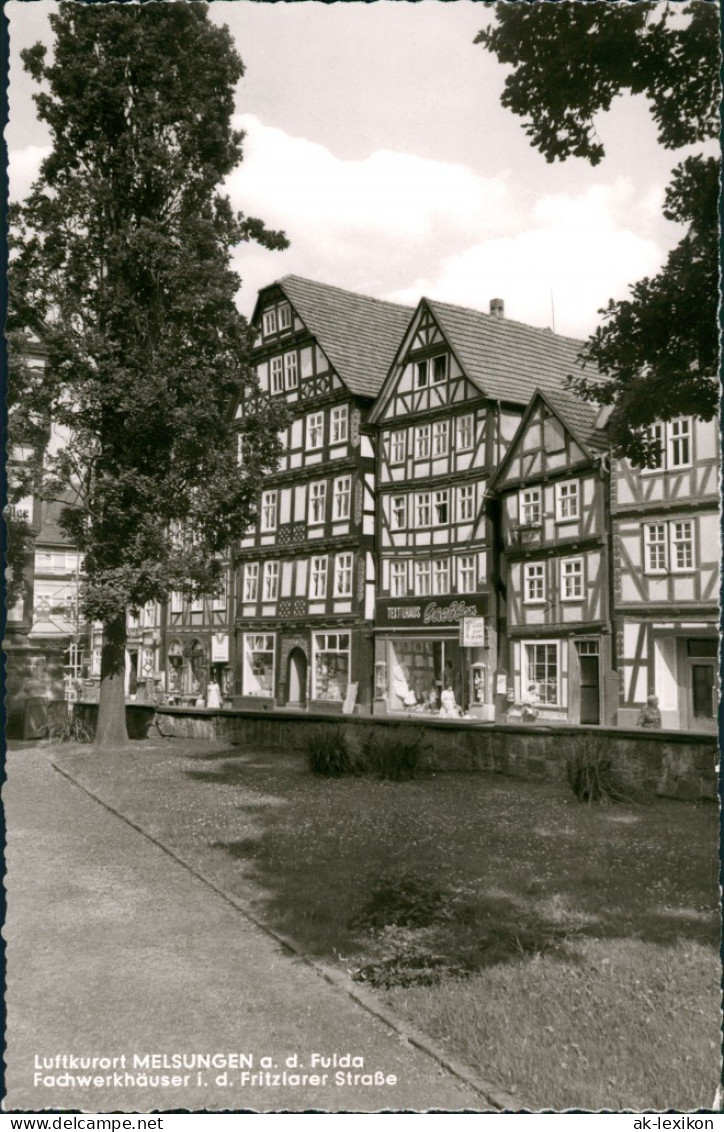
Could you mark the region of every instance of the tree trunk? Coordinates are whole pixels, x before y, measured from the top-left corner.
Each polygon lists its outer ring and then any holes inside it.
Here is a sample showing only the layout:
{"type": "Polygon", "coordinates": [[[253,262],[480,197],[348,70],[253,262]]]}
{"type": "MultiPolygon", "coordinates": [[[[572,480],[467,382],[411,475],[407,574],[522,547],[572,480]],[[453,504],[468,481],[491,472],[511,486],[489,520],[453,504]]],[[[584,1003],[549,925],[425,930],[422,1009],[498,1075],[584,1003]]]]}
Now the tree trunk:
{"type": "Polygon", "coordinates": [[[95,750],[106,751],[128,746],[125,711],[125,658],[126,624],[125,615],[104,625],[101,670],[100,698],[95,743],[95,750]]]}

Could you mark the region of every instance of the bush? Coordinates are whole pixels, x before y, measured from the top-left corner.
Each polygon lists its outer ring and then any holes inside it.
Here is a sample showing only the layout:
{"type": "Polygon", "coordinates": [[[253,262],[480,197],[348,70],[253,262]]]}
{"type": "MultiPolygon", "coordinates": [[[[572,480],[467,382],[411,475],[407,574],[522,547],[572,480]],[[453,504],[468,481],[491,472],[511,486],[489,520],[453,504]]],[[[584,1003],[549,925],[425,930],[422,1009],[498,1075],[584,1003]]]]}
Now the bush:
{"type": "Polygon", "coordinates": [[[309,770],[314,774],[326,777],[337,777],[361,772],[359,761],[350,749],[344,727],[317,728],[308,735],[305,744],[306,759],[309,770]]]}
{"type": "Polygon", "coordinates": [[[93,738],[91,731],[81,718],[76,716],[73,712],[68,712],[63,718],[54,720],[46,726],[46,736],[50,741],[59,743],[70,742],[91,743],[93,738]]]}
{"type": "Polygon", "coordinates": [[[366,769],[381,779],[393,781],[406,781],[415,778],[419,774],[421,757],[431,746],[426,742],[422,732],[416,732],[411,734],[382,732],[377,736],[370,733],[365,740],[363,750],[364,761],[366,769]]]}
{"type": "Polygon", "coordinates": [[[609,741],[595,736],[583,735],[568,745],[566,753],[566,771],[567,779],[578,801],[588,804],[604,802],[614,802],[624,800],[627,796],[612,758],[609,741]]]}

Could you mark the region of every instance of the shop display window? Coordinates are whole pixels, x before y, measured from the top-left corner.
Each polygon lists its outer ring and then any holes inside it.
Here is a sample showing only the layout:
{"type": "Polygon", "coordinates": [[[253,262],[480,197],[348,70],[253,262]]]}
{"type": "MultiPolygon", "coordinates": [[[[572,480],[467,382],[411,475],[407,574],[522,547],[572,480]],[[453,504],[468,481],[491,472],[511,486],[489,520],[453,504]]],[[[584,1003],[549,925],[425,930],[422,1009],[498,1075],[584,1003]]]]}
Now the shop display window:
{"type": "Polygon", "coordinates": [[[389,711],[416,711],[440,714],[446,705],[457,714],[467,709],[470,697],[467,661],[458,643],[453,640],[419,640],[402,639],[387,641],[386,668],[377,670],[387,674],[387,702],[389,711]]]}
{"type": "Polygon", "coordinates": [[[275,634],[244,634],[243,645],[242,674],[243,678],[242,689],[244,695],[272,697],[274,684],[275,634]]]}
{"type": "Polygon", "coordinates": [[[314,657],[312,697],[317,700],[333,702],[345,700],[349,682],[350,656],[350,635],[346,633],[314,633],[314,657]]]}

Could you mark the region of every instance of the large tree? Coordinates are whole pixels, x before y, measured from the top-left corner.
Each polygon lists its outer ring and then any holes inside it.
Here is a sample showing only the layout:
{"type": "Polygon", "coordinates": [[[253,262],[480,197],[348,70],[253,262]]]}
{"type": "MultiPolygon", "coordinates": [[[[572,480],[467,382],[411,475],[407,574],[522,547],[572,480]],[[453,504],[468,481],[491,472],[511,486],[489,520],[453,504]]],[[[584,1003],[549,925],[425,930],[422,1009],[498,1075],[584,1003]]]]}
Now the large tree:
{"type": "Polygon", "coordinates": [[[81,603],[87,618],[104,623],[97,746],[126,743],[123,676],[127,611],[181,589],[192,595],[215,590],[219,555],[252,520],[260,484],[277,462],[281,411],[255,394],[254,378],[247,365],[250,330],[234,304],[240,281],[230,267],[230,248],[251,238],[273,249],[287,246],[283,234],[268,232],[261,221],[236,214],[217,187],[242,159],[242,134],[231,129],[235,87],[244,70],[227,29],[213,26],[202,3],[66,4],[50,19],[55,36],[51,60],[40,43],[22,53],[25,67],[41,87],[35,98],[39,117],[49,128],[53,145],[29,196],[12,214],[10,327],[41,340],[48,360],[43,370],[28,369],[14,411],[15,440],[52,422],[68,439],[58,453],[43,456],[40,445],[26,473],[40,497],[63,499],[62,526],[85,557],[81,603]],[[229,405],[245,390],[254,407],[245,420],[244,462],[238,463],[229,405]]]}
{"type": "MultiPolygon", "coordinates": [[[[513,69],[506,79],[501,103],[523,118],[525,132],[549,162],[578,156],[596,166],[606,154],[596,129],[596,114],[609,110],[615,97],[627,92],[647,98],[661,146],[674,150],[719,137],[719,5],[703,0],[685,4],[604,2],[596,0],[550,3],[521,1],[495,5],[495,22],[475,39],[513,69]]],[[[654,421],[688,414],[711,420],[718,405],[718,218],[719,160],[702,152],[688,155],[675,168],[665,198],[664,216],[687,227],[659,274],[633,284],[630,299],[610,302],[600,313],[603,320],[581,355],[605,378],[587,377],[570,382],[580,396],[612,407],[608,427],[616,451],[644,464],[653,456],[642,430],[654,421]]]]}

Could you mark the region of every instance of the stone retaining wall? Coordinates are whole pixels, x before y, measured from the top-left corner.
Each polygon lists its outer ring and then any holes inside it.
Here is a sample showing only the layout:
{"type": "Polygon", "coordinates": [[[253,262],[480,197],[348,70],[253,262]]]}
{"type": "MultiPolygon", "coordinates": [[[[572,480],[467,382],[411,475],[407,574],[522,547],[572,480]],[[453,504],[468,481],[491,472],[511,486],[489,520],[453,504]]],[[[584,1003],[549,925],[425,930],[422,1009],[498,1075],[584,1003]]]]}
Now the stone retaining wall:
{"type": "MultiPolygon", "coordinates": [[[[310,731],[343,727],[352,746],[360,750],[371,728],[380,738],[385,734],[401,738],[421,734],[428,747],[423,760],[430,769],[487,772],[528,779],[566,781],[566,752],[580,745],[602,746],[611,756],[624,784],[645,798],[668,797],[692,801],[717,800],[717,742],[713,735],[688,732],[627,730],[617,728],[469,723],[435,720],[420,722],[404,719],[350,717],[342,719],[280,711],[268,712],[218,711],[196,708],[153,708],[148,705],[127,705],[126,713],[130,737],[139,739],[152,734],[173,737],[222,740],[240,747],[302,751],[310,731]]],[[[98,707],[94,704],[75,705],[89,725],[98,707]]]]}

